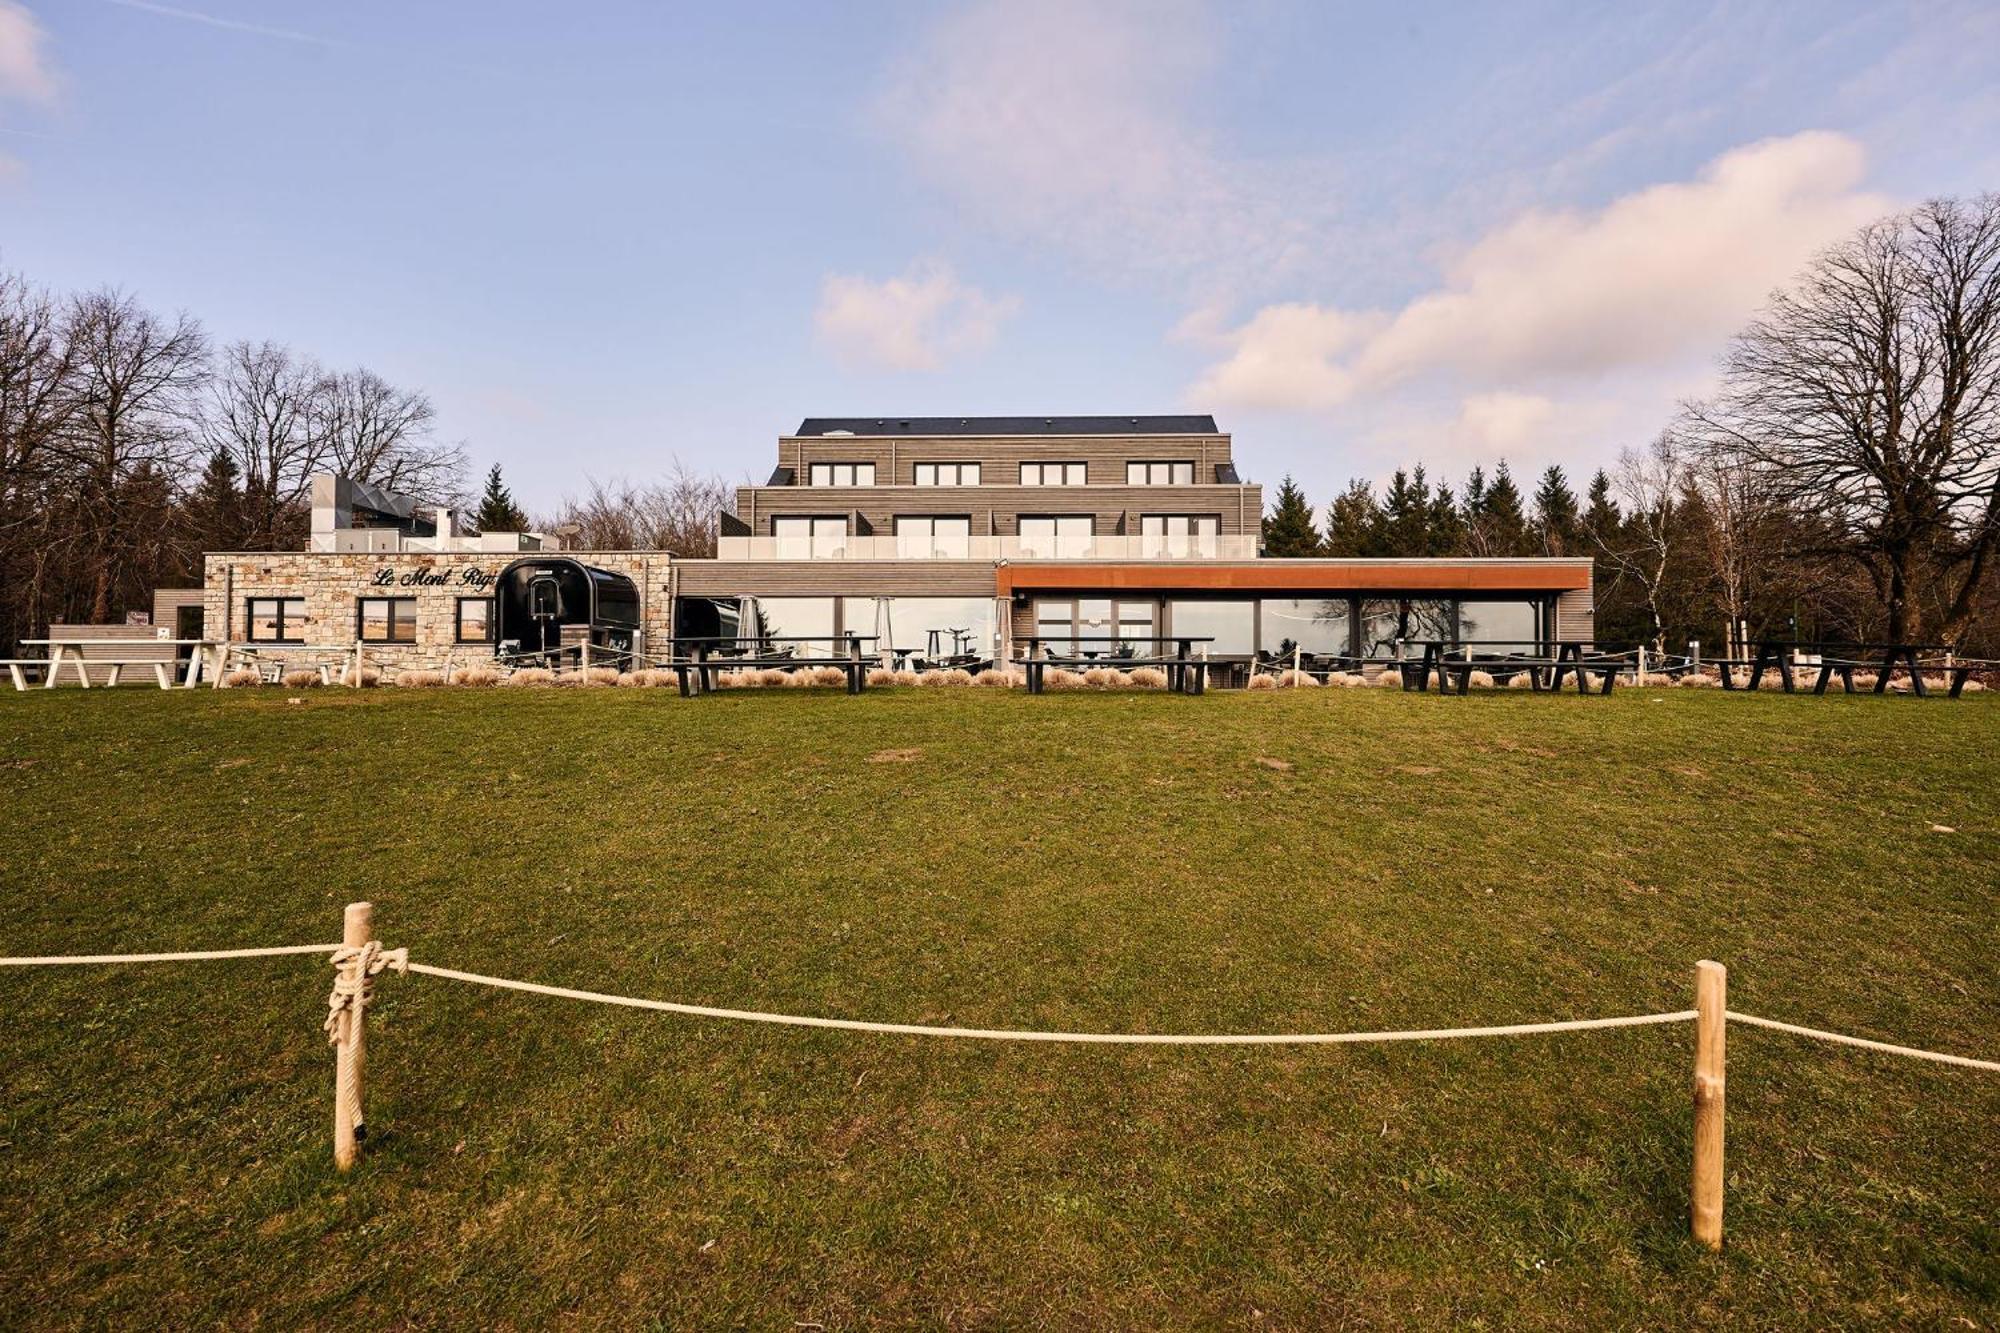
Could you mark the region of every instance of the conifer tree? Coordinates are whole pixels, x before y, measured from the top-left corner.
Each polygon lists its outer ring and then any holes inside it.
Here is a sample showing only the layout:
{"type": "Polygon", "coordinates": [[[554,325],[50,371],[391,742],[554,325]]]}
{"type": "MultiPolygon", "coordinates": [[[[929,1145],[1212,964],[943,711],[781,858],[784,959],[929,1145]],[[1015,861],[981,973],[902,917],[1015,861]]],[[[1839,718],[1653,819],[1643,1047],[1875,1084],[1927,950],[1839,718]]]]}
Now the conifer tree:
{"type": "Polygon", "coordinates": [[[1286,475],[1279,484],[1271,514],[1263,520],[1262,531],[1265,556],[1281,558],[1299,558],[1320,555],[1320,541],[1312,509],[1303,492],[1290,475],[1286,475]]]}
{"type": "Polygon", "coordinates": [[[1551,556],[1575,555],[1582,547],[1581,520],[1578,501],[1561,467],[1553,464],[1543,472],[1535,497],[1535,526],[1544,554],[1551,556]]]}
{"type": "Polygon", "coordinates": [[[496,463],[490,468],[479,508],[474,517],[474,524],[482,532],[523,532],[529,526],[526,517],[516,505],[510,491],[503,483],[501,467],[496,463]]]}
{"type": "Polygon", "coordinates": [[[1484,555],[1511,556],[1528,554],[1531,550],[1528,532],[1528,523],[1521,495],[1504,460],[1496,465],[1492,478],[1486,487],[1477,523],[1483,537],[1484,555]]]}
{"type": "Polygon", "coordinates": [[[240,470],[232,453],[226,449],[216,449],[211,455],[195,488],[190,494],[185,506],[188,531],[198,551],[232,551],[241,549],[246,538],[248,521],[240,470]]]}
{"type": "Polygon", "coordinates": [[[1367,557],[1379,554],[1383,516],[1370,485],[1364,480],[1354,479],[1329,507],[1325,550],[1328,555],[1340,557],[1367,557]]]}

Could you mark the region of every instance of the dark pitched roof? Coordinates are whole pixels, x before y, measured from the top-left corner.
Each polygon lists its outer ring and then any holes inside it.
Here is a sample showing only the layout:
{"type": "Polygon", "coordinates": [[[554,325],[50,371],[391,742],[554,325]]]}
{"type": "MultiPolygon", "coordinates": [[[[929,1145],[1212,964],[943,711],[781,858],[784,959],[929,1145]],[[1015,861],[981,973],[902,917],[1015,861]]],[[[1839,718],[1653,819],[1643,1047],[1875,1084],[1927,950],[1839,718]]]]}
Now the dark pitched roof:
{"type": "Polygon", "coordinates": [[[941,417],[805,418],[796,434],[800,436],[823,436],[839,432],[861,435],[905,435],[925,437],[961,435],[1040,435],[1061,436],[1147,434],[1219,434],[1213,415],[941,417]]]}

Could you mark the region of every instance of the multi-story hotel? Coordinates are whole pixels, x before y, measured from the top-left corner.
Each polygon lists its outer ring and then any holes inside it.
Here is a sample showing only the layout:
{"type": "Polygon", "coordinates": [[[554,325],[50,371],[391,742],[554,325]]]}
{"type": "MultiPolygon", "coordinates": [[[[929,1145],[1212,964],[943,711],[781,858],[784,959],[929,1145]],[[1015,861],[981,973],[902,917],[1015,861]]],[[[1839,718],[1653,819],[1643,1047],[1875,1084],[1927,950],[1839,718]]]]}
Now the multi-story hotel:
{"type": "Polygon", "coordinates": [[[711,560],[658,551],[562,552],[543,534],[456,535],[449,514],[425,518],[399,498],[327,481],[318,491],[311,551],[209,554],[203,604],[206,636],[253,644],[366,643],[391,663],[457,660],[554,643],[527,641],[508,589],[541,578],[547,615],[600,642],[665,655],[674,639],[743,633],[806,640],[861,635],[869,655],[1018,657],[1026,641],[1202,639],[1218,664],[1248,661],[1259,651],[1391,659],[1406,641],[1442,638],[1524,649],[1593,637],[1589,559],[1270,559],[1259,554],[1263,488],[1239,475],[1231,438],[1209,416],[810,418],[780,440],[767,483],[740,488],[711,560]]]}

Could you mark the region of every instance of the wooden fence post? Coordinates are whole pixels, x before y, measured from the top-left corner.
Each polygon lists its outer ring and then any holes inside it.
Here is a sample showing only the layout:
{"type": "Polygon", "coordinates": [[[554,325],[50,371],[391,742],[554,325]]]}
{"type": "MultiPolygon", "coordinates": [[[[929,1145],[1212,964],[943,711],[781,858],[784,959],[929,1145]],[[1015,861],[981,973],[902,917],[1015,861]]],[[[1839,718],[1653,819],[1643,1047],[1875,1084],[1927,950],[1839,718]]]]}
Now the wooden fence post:
{"type": "MultiPolygon", "coordinates": [[[[345,964],[355,998],[348,1009],[336,1048],[336,1076],[334,1129],[336,1166],[342,1173],[352,1168],[358,1156],[358,1142],[364,1133],[363,1088],[365,1029],[365,1010],[358,998],[366,984],[365,972],[366,960],[358,954],[345,964]]],[[[346,905],[343,926],[343,945],[357,950],[372,938],[372,903],[359,902],[346,905]]]]}
{"type": "Polygon", "coordinates": [[[353,656],[353,667],[350,685],[354,688],[359,688],[362,684],[364,646],[362,640],[358,638],[354,641],[353,656]]]}
{"type": "Polygon", "coordinates": [[[1694,1239],[1712,1250],[1721,1249],[1724,1182],[1725,1049],[1726,968],[1718,962],[1703,960],[1696,965],[1696,1049],[1693,1091],[1694,1123],[1691,1218],[1694,1239]]]}

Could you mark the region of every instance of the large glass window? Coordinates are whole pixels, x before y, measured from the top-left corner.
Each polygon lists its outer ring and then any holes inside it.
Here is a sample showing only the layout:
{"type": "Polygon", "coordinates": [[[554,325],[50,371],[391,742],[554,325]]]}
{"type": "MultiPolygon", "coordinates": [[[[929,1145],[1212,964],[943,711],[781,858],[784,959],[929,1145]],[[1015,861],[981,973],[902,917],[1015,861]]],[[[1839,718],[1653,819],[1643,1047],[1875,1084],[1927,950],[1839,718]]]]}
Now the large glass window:
{"type": "MultiPolygon", "coordinates": [[[[815,598],[795,597],[760,597],[755,599],[757,636],[770,639],[790,639],[807,638],[808,642],[774,643],[772,648],[793,650],[797,655],[825,657],[835,654],[835,599],[828,597],[815,598]]],[[[873,631],[859,629],[860,634],[873,631]]]]}
{"type": "MultiPolygon", "coordinates": [[[[1255,604],[1248,601],[1212,601],[1176,600],[1168,603],[1168,634],[1210,639],[1207,649],[1212,656],[1249,656],[1255,649],[1255,604]]],[[[1194,652],[1199,656],[1202,645],[1194,644],[1194,652]]]]}
{"type": "Polygon", "coordinates": [[[981,481],[981,464],[976,462],[961,462],[957,463],[915,463],[913,474],[914,484],[921,486],[978,486],[981,481]]]}
{"type": "Polygon", "coordinates": [[[1350,602],[1345,598],[1331,599],[1267,599],[1260,602],[1261,628],[1261,647],[1268,653],[1284,655],[1294,647],[1304,652],[1325,655],[1347,655],[1350,651],[1350,602]]]}
{"type": "Polygon", "coordinates": [[[966,516],[898,516],[895,521],[898,556],[904,558],[967,558],[970,553],[970,518],[966,516]]]}
{"type": "Polygon", "coordinates": [[[779,559],[835,558],[845,555],[847,532],[847,519],[838,517],[778,517],[773,519],[773,533],[779,559]]]}
{"type": "Polygon", "coordinates": [[[1109,656],[1121,651],[1149,652],[1157,636],[1157,607],[1152,601],[1117,600],[1098,598],[1083,598],[1075,601],[1076,649],[1083,654],[1109,656]]]}
{"type": "Polygon", "coordinates": [[[1041,599],[1036,602],[1036,636],[1043,641],[1043,647],[1059,654],[1072,654],[1075,646],[1072,641],[1076,604],[1071,599],[1041,599]]]}
{"type": "Polygon", "coordinates": [[[492,637],[491,614],[493,598],[462,598],[457,599],[455,618],[455,640],[460,643],[490,642],[492,637]]]}
{"type": "Polygon", "coordinates": [[[1036,462],[1022,464],[1020,478],[1022,485],[1042,486],[1083,485],[1086,481],[1086,465],[1082,462],[1036,462]]]}
{"type": "Polygon", "coordinates": [[[1365,654],[1375,657],[1393,657],[1397,641],[1402,641],[1407,655],[1417,645],[1429,640],[1451,640],[1456,636],[1453,627],[1453,601],[1442,599],[1417,599],[1405,601],[1383,599],[1364,601],[1362,609],[1362,646],[1365,654]]]}
{"type": "Polygon", "coordinates": [[[1458,633],[1476,654],[1536,653],[1540,639],[1540,607],[1532,601],[1460,601],[1458,616],[1458,633]]]}
{"type": "Polygon", "coordinates": [[[842,632],[877,636],[878,642],[863,647],[871,653],[886,649],[931,660],[964,654],[991,655],[995,650],[995,604],[992,598],[847,597],[842,599],[842,632]]]}
{"type": "Polygon", "coordinates": [[[812,463],[809,469],[810,484],[814,486],[843,487],[871,486],[875,484],[875,464],[871,462],[855,463],[812,463]]]}
{"type": "Polygon", "coordinates": [[[1194,464],[1190,461],[1142,461],[1127,463],[1127,485],[1140,485],[1192,484],[1194,477],[1194,464]]]}
{"type": "Polygon", "coordinates": [[[305,602],[303,598],[250,598],[247,605],[249,637],[252,642],[304,642],[305,602]]]}
{"type": "Polygon", "coordinates": [[[1146,514],[1141,516],[1142,555],[1146,557],[1214,557],[1220,520],[1214,515],[1176,515],[1146,514]]]}
{"type": "Polygon", "coordinates": [[[1091,550],[1093,521],[1091,515],[1024,515],[1018,520],[1021,555],[1046,558],[1070,558],[1087,556],[1091,550]]]}
{"type": "Polygon", "coordinates": [[[358,599],[358,637],[365,643],[416,643],[416,598],[390,598],[371,597],[358,599]]]}

